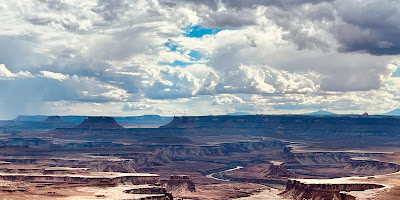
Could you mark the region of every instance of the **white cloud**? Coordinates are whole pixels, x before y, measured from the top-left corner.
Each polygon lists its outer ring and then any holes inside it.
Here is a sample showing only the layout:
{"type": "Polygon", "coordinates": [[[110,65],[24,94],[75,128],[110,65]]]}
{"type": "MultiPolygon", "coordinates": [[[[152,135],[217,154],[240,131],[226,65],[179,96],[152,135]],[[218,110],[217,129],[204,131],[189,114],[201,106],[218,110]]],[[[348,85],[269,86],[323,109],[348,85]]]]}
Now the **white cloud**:
{"type": "Polygon", "coordinates": [[[241,66],[237,69],[224,72],[221,77],[212,72],[204,79],[202,87],[198,94],[222,94],[226,93],[231,94],[239,93],[248,94],[273,94],[296,93],[300,94],[303,93],[316,93],[319,89],[319,75],[313,72],[305,73],[291,73],[287,71],[276,69],[270,67],[250,66],[241,66]]]}
{"type": "Polygon", "coordinates": [[[79,108],[88,108],[88,112],[98,110],[92,103],[103,103],[107,108],[106,113],[124,112],[121,108],[141,113],[161,112],[168,115],[181,114],[223,114],[227,112],[276,112],[280,110],[295,112],[324,108],[331,110],[371,110],[378,112],[399,107],[398,78],[392,76],[399,67],[399,50],[398,2],[387,0],[380,2],[374,0],[349,2],[341,0],[262,1],[201,1],[139,0],[134,2],[126,1],[88,1],[76,0],[54,1],[43,0],[37,1],[19,0],[3,2],[0,6],[0,20],[4,23],[0,27],[0,89],[10,98],[0,98],[2,108],[33,112],[46,107],[55,102],[62,102],[59,112],[78,113],[73,108],[75,103],[79,108]],[[220,28],[225,29],[215,34],[209,34],[200,38],[184,36],[184,28],[199,24],[206,28],[220,28]],[[33,102],[30,106],[22,106],[23,102],[17,100],[28,98],[33,102]],[[376,18],[369,13],[379,13],[376,18]]]}
{"type": "Polygon", "coordinates": [[[211,104],[214,105],[228,104],[239,103],[246,103],[239,97],[234,95],[228,94],[224,94],[216,96],[214,100],[213,100],[211,104]]]}
{"type": "Polygon", "coordinates": [[[4,64],[0,64],[0,79],[4,79],[20,77],[24,78],[25,77],[32,77],[32,74],[30,72],[26,71],[19,71],[17,74],[13,73],[10,71],[8,69],[4,64]]]}
{"type": "Polygon", "coordinates": [[[16,76],[17,75],[8,70],[4,64],[0,64],[0,77],[5,78],[11,78],[16,76]]]}
{"type": "Polygon", "coordinates": [[[154,78],[149,84],[147,88],[146,94],[147,98],[160,99],[188,98],[194,96],[197,92],[200,87],[200,80],[192,75],[192,74],[186,71],[180,69],[176,69],[169,67],[164,67],[154,78]]]}
{"type": "Polygon", "coordinates": [[[43,77],[57,80],[61,81],[66,80],[70,78],[69,75],[65,75],[60,73],[58,73],[47,71],[40,71],[40,73],[41,73],[43,77]]]}

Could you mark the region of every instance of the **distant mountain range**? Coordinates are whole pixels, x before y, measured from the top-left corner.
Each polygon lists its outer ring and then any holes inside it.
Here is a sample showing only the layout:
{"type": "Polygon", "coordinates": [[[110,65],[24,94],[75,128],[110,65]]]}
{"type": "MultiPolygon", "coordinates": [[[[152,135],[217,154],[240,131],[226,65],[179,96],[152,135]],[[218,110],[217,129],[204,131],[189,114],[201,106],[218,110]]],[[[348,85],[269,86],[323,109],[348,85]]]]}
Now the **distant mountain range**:
{"type": "Polygon", "coordinates": [[[305,113],[305,115],[338,115],[332,112],[321,110],[319,110],[314,112],[309,113],[305,113]]]}
{"type": "MultiPolygon", "coordinates": [[[[337,114],[327,111],[321,110],[317,110],[319,111],[309,113],[305,113],[305,115],[337,115],[337,114]]],[[[386,113],[380,114],[376,114],[379,115],[387,115],[400,116],[400,109],[395,109],[386,113]]]]}
{"type": "Polygon", "coordinates": [[[232,113],[228,113],[225,115],[251,115],[249,113],[245,112],[236,112],[232,113]]]}

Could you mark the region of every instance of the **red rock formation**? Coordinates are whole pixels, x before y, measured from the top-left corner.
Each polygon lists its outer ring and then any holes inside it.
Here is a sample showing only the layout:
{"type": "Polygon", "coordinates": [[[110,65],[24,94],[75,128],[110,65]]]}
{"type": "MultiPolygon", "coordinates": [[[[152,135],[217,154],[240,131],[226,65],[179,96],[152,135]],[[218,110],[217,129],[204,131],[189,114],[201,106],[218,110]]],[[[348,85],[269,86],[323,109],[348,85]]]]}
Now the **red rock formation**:
{"type": "Polygon", "coordinates": [[[357,183],[349,184],[351,183],[341,184],[327,184],[329,183],[321,184],[311,184],[303,183],[299,181],[295,180],[288,180],[287,183],[286,190],[281,195],[292,198],[298,200],[303,199],[312,200],[323,199],[348,200],[353,200],[356,198],[348,194],[340,193],[343,191],[349,192],[352,191],[362,191],[370,189],[381,188],[385,186],[375,184],[361,183],[357,183]]]}
{"type": "Polygon", "coordinates": [[[173,198],[172,194],[168,193],[166,189],[162,187],[156,186],[152,186],[146,185],[142,187],[133,188],[135,189],[126,190],[123,192],[130,194],[164,194],[165,196],[165,200],[173,200],[173,198]]]}
{"type": "Polygon", "coordinates": [[[195,184],[190,180],[188,176],[184,175],[173,175],[175,176],[170,176],[170,180],[166,181],[162,181],[163,188],[164,187],[165,187],[169,193],[175,193],[194,192],[195,190],[195,184]]]}
{"type": "Polygon", "coordinates": [[[88,119],[86,119],[80,124],[74,127],[75,128],[94,129],[123,129],[123,127],[116,122],[114,118],[110,117],[88,117],[88,119]]]}
{"type": "Polygon", "coordinates": [[[131,175],[127,173],[126,175],[107,177],[81,175],[45,175],[17,174],[0,174],[0,180],[13,181],[20,181],[40,183],[41,182],[46,183],[50,182],[63,183],[102,183],[100,182],[107,183],[117,183],[130,182],[134,184],[154,184],[159,182],[159,175],[147,176],[135,175],[131,175]]]}

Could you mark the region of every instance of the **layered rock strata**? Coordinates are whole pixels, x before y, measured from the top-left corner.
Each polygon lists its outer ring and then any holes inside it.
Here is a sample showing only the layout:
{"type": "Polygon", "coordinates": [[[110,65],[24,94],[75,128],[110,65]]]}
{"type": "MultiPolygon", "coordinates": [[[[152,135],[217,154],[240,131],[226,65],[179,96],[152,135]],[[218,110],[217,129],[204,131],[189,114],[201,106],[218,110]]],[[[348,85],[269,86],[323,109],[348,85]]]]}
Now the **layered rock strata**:
{"type": "Polygon", "coordinates": [[[330,182],[322,183],[310,183],[302,182],[298,180],[288,180],[286,188],[282,195],[293,199],[300,200],[323,200],[321,199],[330,200],[355,200],[355,197],[343,192],[358,191],[362,191],[372,189],[382,188],[385,186],[381,185],[368,183],[328,183],[330,182]]]}

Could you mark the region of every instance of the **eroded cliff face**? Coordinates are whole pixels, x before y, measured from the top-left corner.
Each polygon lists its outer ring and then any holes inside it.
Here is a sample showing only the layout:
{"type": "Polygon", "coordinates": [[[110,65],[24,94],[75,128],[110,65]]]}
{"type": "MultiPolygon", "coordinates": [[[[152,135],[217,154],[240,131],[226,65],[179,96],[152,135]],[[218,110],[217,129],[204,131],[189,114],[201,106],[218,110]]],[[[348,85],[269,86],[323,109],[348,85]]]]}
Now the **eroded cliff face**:
{"type": "Polygon", "coordinates": [[[294,153],[290,152],[286,154],[286,158],[293,162],[297,162],[303,165],[322,165],[338,163],[347,163],[353,161],[352,158],[357,157],[379,156],[383,154],[379,153],[366,153],[344,152],[314,152],[294,153]]]}
{"type": "Polygon", "coordinates": [[[162,180],[161,183],[164,188],[170,193],[175,194],[189,192],[193,192],[197,189],[195,189],[195,184],[190,180],[188,176],[184,175],[172,175],[169,180],[162,180]]]}
{"type": "Polygon", "coordinates": [[[400,165],[393,163],[383,162],[371,159],[371,157],[378,158],[385,155],[384,153],[375,153],[355,152],[357,151],[349,152],[332,151],[330,152],[307,152],[299,151],[301,152],[292,151],[292,148],[286,147],[284,151],[285,153],[285,158],[287,159],[286,166],[294,172],[299,174],[324,178],[335,178],[345,176],[368,176],[388,174],[400,171],[400,165]]]}
{"type": "Polygon", "coordinates": [[[200,156],[220,156],[227,155],[227,153],[222,150],[219,146],[200,146],[180,145],[159,145],[155,146],[150,147],[155,148],[158,153],[163,155],[170,156],[179,157],[200,156]]]}
{"type": "Polygon", "coordinates": [[[199,146],[193,145],[147,145],[147,147],[154,149],[159,153],[163,155],[172,156],[184,157],[191,156],[221,156],[228,155],[232,153],[241,152],[250,152],[266,148],[270,148],[283,149],[286,143],[279,141],[263,141],[261,142],[246,142],[226,143],[222,143],[218,145],[199,146]]]}
{"type": "Polygon", "coordinates": [[[344,193],[342,192],[359,191],[364,191],[364,190],[381,188],[385,187],[383,185],[364,183],[345,183],[341,184],[321,183],[316,184],[310,183],[304,183],[300,181],[294,180],[288,180],[287,185],[285,190],[282,194],[283,196],[298,200],[355,200],[356,198],[350,195],[344,193]]]}
{"type": "Polygon", "coordinates": [[[86,168],[75,168],[53,167],[38,165],[17,165],[10,164],[6,165],[0,165],[0,199],[34,199],[38,200],[61,199],[121,199],[166,200],[173,200],[172,194],[167,193],[166,189],[160,186],[160,176],[156,174],[142,173],[99,172],[94,172],[90,169],[86,168]]]}
{"type": "Polygon", "coordinates": [[[142,199],[146,200],[173,200],[173,198],[172,194],[168,193],[165,188],[157,186],[150,186],[146,185],[148,186],[137,187],[133,189],[126,190],[123,192],[130,194],[149,194],[149,195],[154,194],[158,194],[161,196],[157,196],[144,198],[142,199]]]}
{"type": "Polygon", "coordinates": [[[389,163],[377,161],[369,160],[355,160],[350,162],[349,162],[344,168],[352,171],[352,173],[363,175],[379,175],[388,174],[400,171],[400,165],[398,165],[394,163],[389,163]]]}
{"type": "Polygon", "coordinates": [[[82,158],[16,158],[8,158],[3,160],[11,163],[23,165],[34,164],[38,164],[51,166],[56,167],[84,168],[89,168],[95,172],[130,172],[132,173],[143,168],[155,166],[164,165],[170,162],[169,158],[163,157],[159,155],[148,153],[143,154],[139,153],[138,154],[126,155],[120,155],[124,157],[122,158],[111,156],[104,155],[104,157],[100,156],[90,155],[86,156],[82,156],[82,158]]]}

